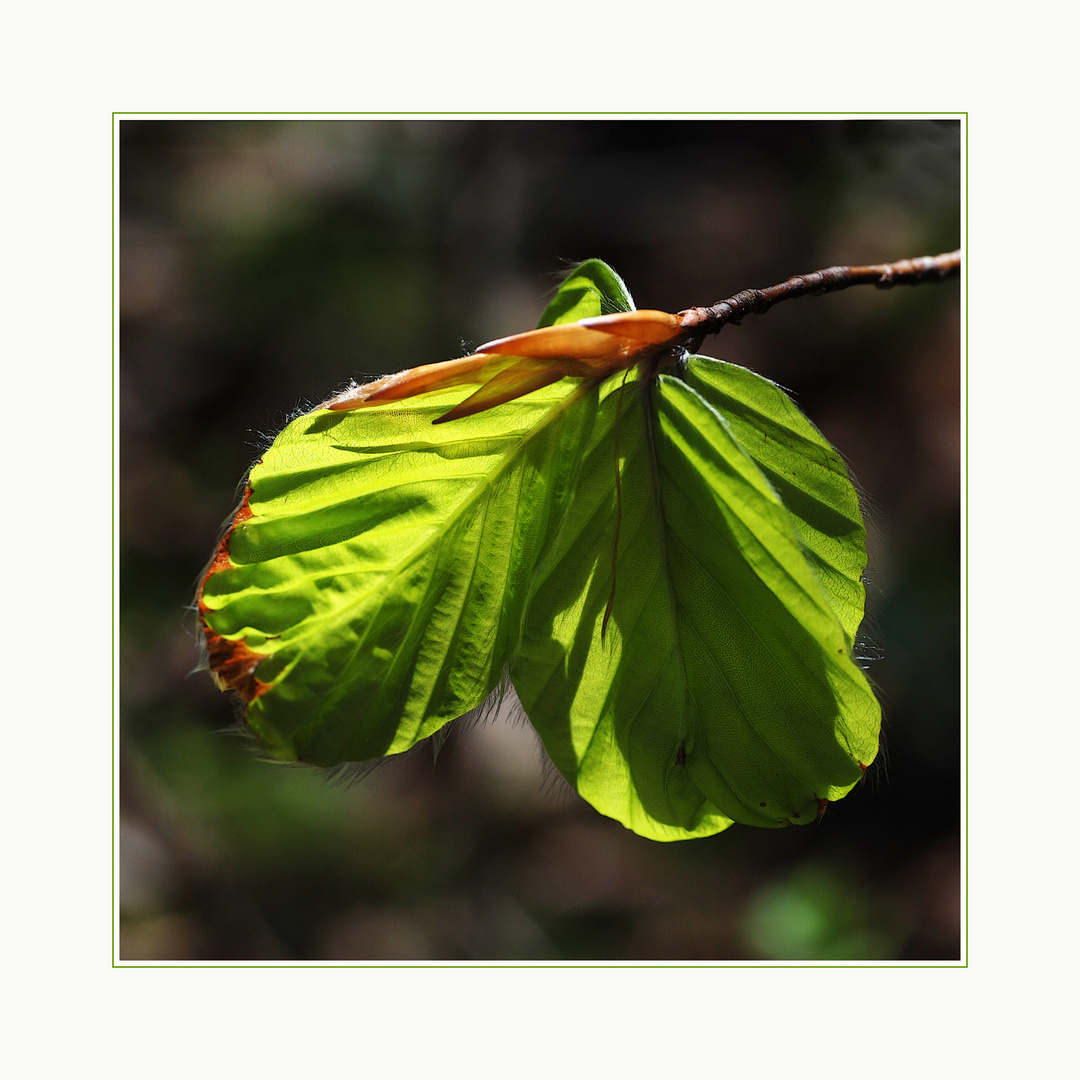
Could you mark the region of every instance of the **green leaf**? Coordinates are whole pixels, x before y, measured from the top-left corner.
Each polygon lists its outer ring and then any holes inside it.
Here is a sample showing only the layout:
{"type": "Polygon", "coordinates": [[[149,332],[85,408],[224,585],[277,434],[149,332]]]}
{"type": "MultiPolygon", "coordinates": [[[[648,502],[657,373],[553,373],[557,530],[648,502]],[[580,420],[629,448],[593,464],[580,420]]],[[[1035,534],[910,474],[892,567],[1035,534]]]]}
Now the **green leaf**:
{"type": "Polygon", "coordinates": [[[734,821],[770,827],[814,821],[822,800],[837,799],[852,788],[876,753],[880,716],[874,695],[851,656],[849,640],[781,499],[722,417],[690,385],[664,375],[650,384],[633,378],[606,386],[577,485],[554,542],[534,573],[522,639],[510,669],[522,704],[558,767],[593,806],[643,835],[662,840],[713,834],[734,821]],[[617,555],[612,559],[615,521],[619,522],[617,555]]]}
{"type": "MultiPolygon", "coordinates": [[[[557,766],[594,807],[644,836],[669,841],[718,832],[736,821],[769,827],[813,821],[821,805],[848,792],[876,754],[881,711],[850,650],[862,616],[865,534],[854,490],[840,458],[779,387],[735,365],[694,356],[660,376],[632,369],[601,384],[568,378],[477,415],[431,424],[473,391],[470,386],[356,412],[319,409],[290,423],[251,473],[246,501],[202,585],[200,603],[215,673],[247,699],[247,723],[267,750],[280,758],[329,765],[401,752],[484,701],[508,668],[521,701],[557,766]]],[[[634,308],[625,284],[605,263],[589,259],[568,276],[540,319],[542,327],[634,308]]]]}
{"type": "MultiPolygon", "coordinates": [[[[582,395],[580,380],[566,380],[482,414],[435,426],[432,421],[472,392],[471,386],[389,408],[342,412],[316,410],[290,423],[251,472],[246,505],[252,516],[239,522],[228,539],[229,568],[208,575],[200,595],[207,626],[233,648],[257,659],[256,678],[268,687],[248,702],[245,721],[267,751],[283,759],[330,765],[400,753],[483,702],[499,681],[518,632],[526,586],[550,525],[575,478],[598,395],[582,395]]],[[[564,323],[634,306],[620,278],[600,260],[588,260],[570,272],[544,316],[564,323]]]]}
{"type": "Polygon", "coordinates": [[[862,576],[866,566],[866,534],[857,495],[841,457],[778,385],[740,366],[704,357],[691,357],[686,365],[685,380],[725,420],[733,436],[757,464],[791,515],[802,545],[851,643],[864,616],[865,592],[862,576]]]}
{"type": "Polygon", "coordinates": [[[290,423],[251,473],[247,503],[251,516],[239,522],[228,539],[229,567],[208,574],[202,593],[206,621],[212,632],[262,658],[255,675],[267,688],[247,704],[247,723],[266,749],[279,758],[329,765],[401,752],[482,702],[498,682],[517,634],[531,570],[576,475],[597,395],[583,395],[577,382],[564,382],[477,416],[440,426],[431,423],[464,393],[435,394],[407,407],[345,412],[314,411],[290,423]]]}
{"type": "Polygon", "coordinates": [[[578,264],[565,279],[542,315],[537,328],[572,322],[605,314],[633,311],[635,307],[629,292],[621,278],[605,263],[598,259],[591,259],[578,264]]]}

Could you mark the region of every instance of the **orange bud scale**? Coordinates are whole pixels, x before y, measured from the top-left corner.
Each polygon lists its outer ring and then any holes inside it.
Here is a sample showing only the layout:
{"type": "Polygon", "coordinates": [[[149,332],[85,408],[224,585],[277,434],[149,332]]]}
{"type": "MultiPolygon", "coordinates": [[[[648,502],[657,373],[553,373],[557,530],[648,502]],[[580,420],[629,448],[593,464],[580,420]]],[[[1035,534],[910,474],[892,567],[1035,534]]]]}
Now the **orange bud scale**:
{"type": "Polygon", "coordinates": [[[490,341],[466,357],[415,367],[350,388],[326,403],[325,408],[337,411],[379,405],[468,384],[480,384],[478,390],[434,422],[445,422],[494,407],[568,377],[605,378],[680,344],[685,335],[680,316],[653,310],[640,310],[599,316],[572,323],[550,326],[490,341]]]}

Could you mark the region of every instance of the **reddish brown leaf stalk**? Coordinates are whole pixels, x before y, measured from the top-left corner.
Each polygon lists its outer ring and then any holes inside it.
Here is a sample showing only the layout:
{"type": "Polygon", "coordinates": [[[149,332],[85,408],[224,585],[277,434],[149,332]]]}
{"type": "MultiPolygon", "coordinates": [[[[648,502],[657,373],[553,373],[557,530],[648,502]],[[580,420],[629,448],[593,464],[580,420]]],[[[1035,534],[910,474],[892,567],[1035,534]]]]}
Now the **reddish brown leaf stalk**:
{"type": "Polygon", "coordinates": [[[681,355],[683,350],[696,351],[706,335],[715,333],[727,323],[738,323],[746,313],[761,314],[780,301],[802,295],[833,292],[858,284],[873,284],[880,288],[946,278],[960,271],[960,251],[869,266],[838,266],[799,276],[762,290],[748,289],[710,307],[690,308],[675,315],[655,310],[620,312],[545,327],[489,342],[470,356],[416,367],[353,386],[324,404],[332,412],[380,405],[462,385],[481,384],[477,390],[433,422],[443,423],[489,409],[568,377],[601,380],[639,364],[652,364],[651,374],[681,355]]]}
{"type": "Polygon", "coordinates": [[[862,266],[835,266],[804,275],[796,275],[779,284],[763,289],[746,289],[709,307],[691,308],[679,313],[681,329],[693,332],[693,341],[698,342],[707,335],[716,333],[727,323],[738,324],[746,314],[762,314],[781,301],[808,294],[815,295],[838,291],[858,284],[872,284],[879,288],[890,288],[896,285],[915,284],[928,280],[941,280],[959,274],[962,253],[958,250],[950,253],[906,259],[893,263],[862,266]]]}

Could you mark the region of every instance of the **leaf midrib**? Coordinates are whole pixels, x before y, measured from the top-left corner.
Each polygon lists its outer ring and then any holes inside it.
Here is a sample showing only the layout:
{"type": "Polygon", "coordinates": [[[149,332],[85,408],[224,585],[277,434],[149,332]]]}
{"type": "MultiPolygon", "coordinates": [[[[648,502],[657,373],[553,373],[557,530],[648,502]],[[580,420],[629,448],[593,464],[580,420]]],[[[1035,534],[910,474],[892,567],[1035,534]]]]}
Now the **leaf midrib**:
{"type": "MultiPolygon", "coordinates": [[[[433,546],[440,545],[450,531],[476,503],[489,494],[496,481],[510,471],[528,445],[592,389],[590,381],[584,381],[558,402],[552,405],[538,422],[524,433],[511,452],[504,454],[499,464],[487,473],[479,476],[473,491],[451,509],[435,531],[409,552],[389,575],[361,593],[329,611],[311,614],[305,621],[305,629],[287,639],[290,648],[319,632],[326,623],[336,621],[352,610],[376,592],[383,591],[425,555],[433,546]]],[[[275,681],[285,677],[303,658],[299,651],[294,659],[285,665],[275,677],[275,681]]],[[[411,637],[416,621],[415,616],[408,624],[407,638],[411,637]]],[[[367,637],[366,632],[351,655],[355,656],[367,637]]],[[[243,639],[242,631],[235,639],[243,639]]]]}

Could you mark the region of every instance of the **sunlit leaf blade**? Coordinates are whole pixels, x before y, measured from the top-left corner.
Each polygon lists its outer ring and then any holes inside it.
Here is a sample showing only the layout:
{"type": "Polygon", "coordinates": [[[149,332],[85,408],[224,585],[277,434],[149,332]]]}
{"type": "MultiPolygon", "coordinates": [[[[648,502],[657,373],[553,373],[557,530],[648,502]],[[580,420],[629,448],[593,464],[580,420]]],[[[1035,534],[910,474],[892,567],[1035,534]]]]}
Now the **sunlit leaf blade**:
{"type": "Polygon", "coordinates": [[[254,674],[267,688],[248,701],[247,722],[264,747],[278,757],[328,765],[401,752],[483,701],[497,683],[520,624],[527,582],[579,467],[582,440],[589,430],[596,397],[569,380],[486,413],[439,426],[431,423],[468,391],[434,395],[419,403],[348,412],[315,411],[290,423],[250,474],[247,506],[250,513],[227,538],[227,564],[208,574],[201,597],[206,624],[223,643],[262,657],[254,674]]]}
{"type": "Polygon", "coordinates": [[[575,491],[557,536],[534,574],[522,639],[510,671],[521,701],[556,764],[594,807],[645,836],[666,840],[718,832],[733,820],[767,827],[813,821],[823,800],[839,798],[854,785],[877,750],[879,709],[789,515],[773,488],[718,413],[680,380],[661,375],[648,391],[635,379],[608,382],[575,491]],[[616,519],[620,522],[617,559],[611,561],[616,519]],[[621,463],[619,492],[615,485],[616,458],[621,463]],[[610,600],[612,617],[604,631],[604,615],[610,600]]]}
{"type": "Polygon", "coordinates": [[[247,495],[199,590],[210,669],[247,702],[246,720],[264,748],[280,758],[329,765],[401,752],[483,701],[508,665],[518,694],[556,764],[593,806],[645,836],[665,840],[710,835],[737,821],[770,827],[812,821],[823,804],[848,792],[876,754],[881,713],[850,648],[862,615],[865,535],[854,490],[838,455],[777,386],[732,364],[665,353],[677,317],[635,310],[623,283],[607,265],[592,259],[573,270],[545,312],[541,327],[590,320],[557,333],[525,334],[488,344],[526,355],[480,356],[410,370],[355,390],[288,425],[250,475],[247,495]],[[648,364],[673,364],[670,375],[650,376],[648,364]]]}
{"type": "Polygon", "coordinates": [[[685,379],[725,420],[736,440],[758,465],[790,513],[800,539],[850,643],[864,616],[865,592],[862,576],[866,566],[866,534],[857,495],[840,455],[779,386],[747,369],[708,357],[691,357],[686,364],[685,379]]]}
{"type": "Polygon", "coordinates": [[[577,265],[563,281],[538,322],[538,328],[572,322],[607,314],[634,310],[634,303],[622,279],[610,266],[598,259],[589,259],[577,265]]]}

